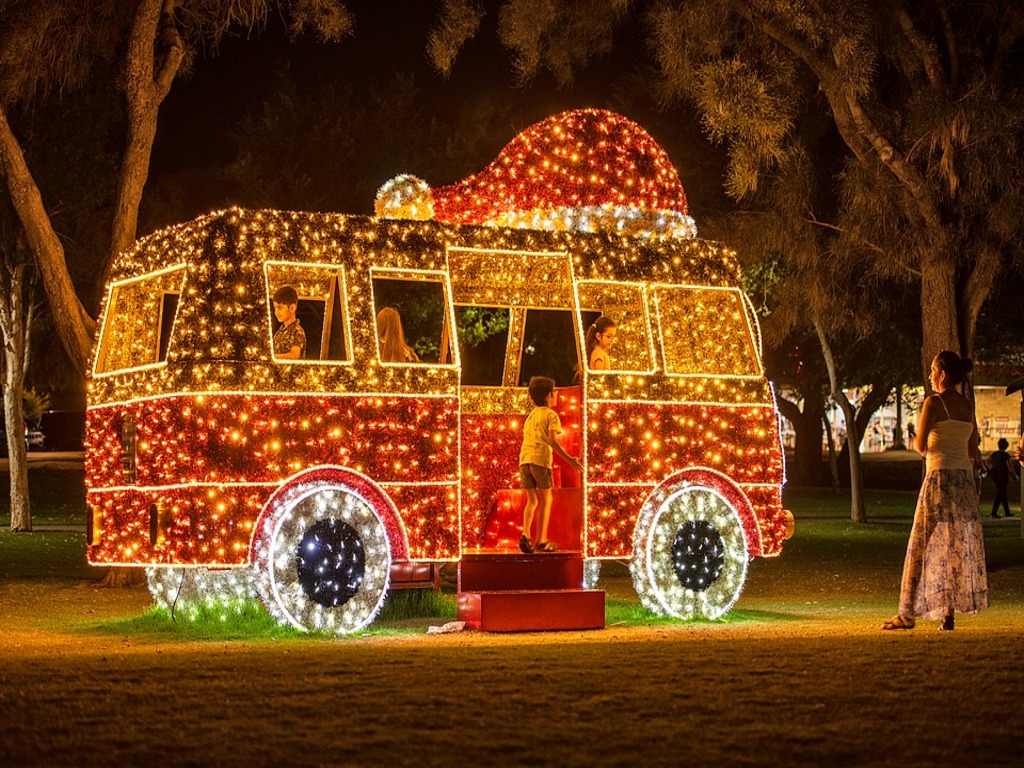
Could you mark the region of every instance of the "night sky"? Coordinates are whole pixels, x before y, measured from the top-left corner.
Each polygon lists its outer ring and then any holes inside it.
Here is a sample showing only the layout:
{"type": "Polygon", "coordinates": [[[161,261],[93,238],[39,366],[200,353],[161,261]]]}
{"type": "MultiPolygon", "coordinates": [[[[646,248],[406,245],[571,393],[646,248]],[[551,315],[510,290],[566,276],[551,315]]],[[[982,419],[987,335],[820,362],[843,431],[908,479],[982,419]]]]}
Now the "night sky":
{"type": "MultiPolygon", "coordinates": [[[[355,33],[338,44],[320,44],[308,36],[291,43],[280,19],[270,19],[265,30],[248,38],[237,36],[224,40],[217,55],[198,58],[192,72],[178,78],[161,110],[147,194],[159,195],[160,186],[175,176],[188,175],[196,180],[185,204],[147,216],[145,201],[139,236],[157,226],[229,204],[249,204],[243,191],[211,181],[212,176],[235,156],[238,127],[246,115],[258,112],[280,71],[287,69],[294,82],[312,87],[326,79],[351,87],[355,98],[369,98],[401,73],[412,77],[426,117],[450,114],[473,100],[495,98],[509,106],[510,122],[504,130],[494,130],[479,156],[461,158],[450,166],[447,177],[426,179],[433,187],[457,181],[484,167],[519,130],[558,111],[580,107],[599,107],[617,110],[644,126],[668,151],[681,176],[699,227],[702,214],[720,212],[729,205],[722,191],[723,148],[711,148],[701,135],[689,110],[683,107],[667,112],[658,109],[649,94],[636,87],[637,77],[651,83],[656,75],[640,68],[647,65],[640,26],[625,27],[616,38],[614,54],[600,58],[582,72],[573,87],[561,90],[545,72],[524,87],[517,87],[509,53],[496,39],[497,13],[489,14],[478,36],[464,47],[448,80],[432,68],[426,53],[427,38],[438,13],[437,3],[352,1],[348,4],[355,17],[355,33]]],[[[394,174],[418,171],[381,158],[381,170],[374,179],[356,180],[342,213],[372,214],[375,189],[394,174]]]]}

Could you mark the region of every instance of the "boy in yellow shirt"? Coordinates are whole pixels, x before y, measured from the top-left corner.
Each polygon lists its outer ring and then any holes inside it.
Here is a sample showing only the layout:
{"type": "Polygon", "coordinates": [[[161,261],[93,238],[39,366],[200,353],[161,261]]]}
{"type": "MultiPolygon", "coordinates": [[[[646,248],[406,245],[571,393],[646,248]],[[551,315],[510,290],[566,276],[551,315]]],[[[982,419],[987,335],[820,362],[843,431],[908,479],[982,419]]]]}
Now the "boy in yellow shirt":
{"type": "Polygon", "coordinates": [[[547,377],[535,376],[529,382],[528,391],[535,406],[524,423],[524,436],[519,458],[521,486],[526,490],[528,499],[524,511],[524,521],[519,546],[524,553],[557,551],[557,545],[547,540],[552,501],[553,473],[553,453],[558,453],[575,471],[582,472],[582,464],[563,449],[558,442],[557,435],[562,431],[558,414],[552,409],[558,403],[554,380],[547,377]],[[532,543],[529,535],[535,512],[539,506],[540,510],[536,543],[532,543]]]}

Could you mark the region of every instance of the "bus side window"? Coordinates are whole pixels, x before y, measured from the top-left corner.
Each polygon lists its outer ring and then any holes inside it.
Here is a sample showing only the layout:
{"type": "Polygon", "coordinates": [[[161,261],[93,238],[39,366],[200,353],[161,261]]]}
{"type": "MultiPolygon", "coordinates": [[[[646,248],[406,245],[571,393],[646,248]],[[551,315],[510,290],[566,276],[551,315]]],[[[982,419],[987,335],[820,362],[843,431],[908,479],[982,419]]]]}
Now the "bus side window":
{"type": "Polygon", "coordinates": [[[592,322],[601,314],[614,321],[617,331],[611,352],[609,372],[621,371],[643,373],[653,372],[654,368],[648,317],[643,286],[636,283],[585,280],[578,283],[577,288],[581,311],[581,339],[585,340],[586,334],[592,322]]]}
{"type": "Polygon", "coordinates": [[[185,266],[181,265],[167,270],[114,283],[111,287],[95,364],[95,373],[99,375],[166,363],[172,337],[172,331],[185,275],[185,266]]]}
{"type": "Polygon", "coordinates": [[[661,285],[654,287],[653,292],[659,323],[663,356],[666,373],[679,375],[756,377],[761,375],[761,367],[743,297],[738,289],[704,287],[700,288],[661,285]]]}
{"type": "MultiPolygon", "coordinates": [[[[341,272],[337,266],[268,263],[266,268],[271,342],[280,325],[274,314],[271,296],[281,285],[293,285],[299,296],[296,317],[302,328],[306,339],[304,361],[351,362],[351,356],[347,335],[347,321],[344,286],[341,272]]],[[[281,363],[290,362],[286,360],[276,360],[281,363]]]]}
{"type": "Polygon", "coordinates": [[[519,386],[528,386],[531,377],[540,375],[553,378],[559,387],[575,385],[576,372],[580,363],[574,323],[574,314],[571,310],[549,309],[528,309],[526,317],[523,339],[519,386]]]}
{"type": "Polygon", "coordinates": [[[467,306],[455,306],[457,332],[462,366],[461,380],[462,386],[502,386],[509,339],[511,310],[507,307],[467,306]]]}
{"type": "Polygon", "coordinates": [[[372,283],[375,323],[378,316],[388,329],[401,325],[401,337],[391,329],[387,340],[383,341],[377,328],[378,358],[384,363],[447,365],[454,364],[452,331],[450,325],[445,284],[431,274],[401,271],[392,273],[380,269],[372,274],[372,283]],[[396,313],[399,323],[394,322],[396,313]]]}

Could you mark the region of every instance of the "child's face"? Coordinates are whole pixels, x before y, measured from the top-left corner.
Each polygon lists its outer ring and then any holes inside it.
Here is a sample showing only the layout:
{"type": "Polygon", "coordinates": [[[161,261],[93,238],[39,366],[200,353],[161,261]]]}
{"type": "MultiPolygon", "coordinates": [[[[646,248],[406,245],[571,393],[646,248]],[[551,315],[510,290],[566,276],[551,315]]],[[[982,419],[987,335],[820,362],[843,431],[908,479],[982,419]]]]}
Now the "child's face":
{"type": "Polygon", "coordinates": [[[546,406],[550,408],[554,408],[557,404],[558,400],[557,391],[553,391],[546,396],[546,406]]]}
{"type": "Polygon", "coordinates": [[[614,341],[616,333],[616,327],[610,327],[602,333],[597,333],[596,336],[599,346],[606,351],[610,349],[614,341]]]}
{"type": "Polygon", "coordinates": [[[285,304],[274,302],[274,310],[275,316],[279,322],[287,324],[293,321],[296,315],[297,305],[295,304],[285,304]]]}

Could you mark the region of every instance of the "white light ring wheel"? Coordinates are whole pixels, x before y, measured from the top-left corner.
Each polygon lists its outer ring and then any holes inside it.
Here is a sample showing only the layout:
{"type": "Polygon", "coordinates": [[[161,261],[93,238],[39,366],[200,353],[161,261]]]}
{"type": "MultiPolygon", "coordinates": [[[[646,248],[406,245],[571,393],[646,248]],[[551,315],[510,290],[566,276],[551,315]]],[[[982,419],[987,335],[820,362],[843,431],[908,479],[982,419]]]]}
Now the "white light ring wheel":
{"type": "Polygon", "coordinates": [[[344,485],[328,480],[311,480],[297,484],[274,498],[270,511],[263,518],[254,553],[254,569],[261,599],[274,618],[304,631],[355,632],[370,624],[382,606],[388,589],[392,556],[385,527],[371,505],[360,495],[344,485]]]}
{"type": "Polygon", "coordinates": [[[252,571],[248,568],[214,569],[195,567],[153,566],[146,568],[147,584],[155,603],[162,608],[176,615],[181,615],[193,620],[202,608],[221,610],[241,610],[246,601],[256,597],[257,591],[252,571]]]}
{"type": "Polygon", "coordinates": [[[746,576],[748,550],[742,523],[734,505],[714,489],[699,484],[675,488],[660,500],[644,506],[634,536],[634,555],[631,565],[634,585],[643,605],[654,613],[688,619],[698,616],[714,619],[726,614],[739,598],[746,576]]]}

